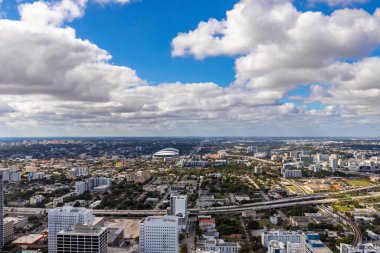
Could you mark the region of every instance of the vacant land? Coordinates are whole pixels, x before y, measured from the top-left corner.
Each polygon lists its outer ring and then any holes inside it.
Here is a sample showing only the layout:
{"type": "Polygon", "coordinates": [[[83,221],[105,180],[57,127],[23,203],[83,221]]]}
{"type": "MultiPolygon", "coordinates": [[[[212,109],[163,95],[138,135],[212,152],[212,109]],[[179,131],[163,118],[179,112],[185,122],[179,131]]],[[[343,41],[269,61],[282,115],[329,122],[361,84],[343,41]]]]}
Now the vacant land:
{"type": "Polygon", "coordinates": [[[139,236],[139,227],[140,219],[112,219],[114,220],[107,221],[105,225],[111,227],[122,227],[124,230],[124,238],[129,239],[134,239],[139,236]]]}
{"type": "Polygon", "coordinates": [[[362,180],[358,180],[348,179],[346,180],[345,180],[348,184],[361,187],[366,187],[372,185],[370,182],[362,180]]]}

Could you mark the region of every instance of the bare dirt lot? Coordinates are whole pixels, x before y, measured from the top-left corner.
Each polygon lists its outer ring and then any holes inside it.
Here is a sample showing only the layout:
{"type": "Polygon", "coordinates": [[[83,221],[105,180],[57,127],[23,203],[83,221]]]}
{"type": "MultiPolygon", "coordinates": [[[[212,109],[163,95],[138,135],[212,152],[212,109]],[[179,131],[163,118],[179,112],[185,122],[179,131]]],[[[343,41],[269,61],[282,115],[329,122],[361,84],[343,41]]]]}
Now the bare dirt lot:
{"type": "Polygon", "coordinates": [[[124,238],[129,239],[133,239],[139,236],[139,227],[140,219],[124,219],[120,218],[122,219],[112,219],[105,222],[105,226],[107,227],[112,226],[116,227],[120,227],[124,228],[124,238]]]}

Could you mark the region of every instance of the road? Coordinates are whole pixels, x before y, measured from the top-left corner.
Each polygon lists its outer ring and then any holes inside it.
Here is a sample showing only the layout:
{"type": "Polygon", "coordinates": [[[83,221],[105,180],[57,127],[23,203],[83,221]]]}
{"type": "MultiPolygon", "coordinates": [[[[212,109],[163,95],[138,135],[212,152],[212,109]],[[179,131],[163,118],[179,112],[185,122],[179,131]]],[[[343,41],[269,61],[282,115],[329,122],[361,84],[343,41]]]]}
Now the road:
{"type": "Polygon", "coordinates": [[[197,218],[195,217],[190,217],[189,220],[189,228],[187,236],[185,239],[185,242],[187,246],[188,253],[194,252],[195,250],[195,245],[194,241],[196,234],[196,228],[197,218]]]}
{"type": "Polygon", "coordinates": [[[198,197],[196,201],[195,208],[200,208],[200,197],[202,196],[203,192],[202,188],[201,187],[203,180],[203,176],[201,176],[199,181],[198,188],[198,197]]]}
{"type": "Polygon", "coordinates": [[[168,197],[170,193],[170,190],[167,190],[167,191],[161,199],[157,204],[154,209],[155,210],[160,210],[160,206],[162,205],[165,200],[167,200],[168,197]]]}
{"type": "MultiPolygon", "coordinates": [[[[237,205],[231,206],[213,207],[202,209],[189,209],[191,215],[204,214],[239,213],[248,210],[260,210],[275,209],[298,205],[308,205],[329,204],[341,201],[349,201],[357,199],[362,199],[376,197],[380,197],[380,193],[368,195],[347,198],[327,198],[326,196],[317,194],[317,195],[300,196],[267,201],[247,204],[236,206],[237,205]]],[[[159,210],[110,210],[94,209],[93,211],[94,215],[115,216],[137,216],[160,215],[165,215],[167,211],[159,210]]],[[[29,208],[5,207],[5,213],[22,214],[29,214],[36,215],[44,213],[51,209],[39,208],[29,208]]]]}
{"type": "Polygon", "coordinates": [[[260,188],[258,184],[257,186],[257,184],[251,177],[247,176],[245,178],[252,184],[256,187],[255,188],[260,190],[262,188],[260,188]]]}
{"type": "Polygon", "coordinates": [[[352,175],[366,177],[372,177],[370,176],[378,177],[379,175],[379,174],[368,172],[361,172],[351,171],[347,171],[339,170],[339,172],[352,175]]]}
{"type": "Polygon", "coordinates": [[[332,193],[329,194],[331,195],[343,194],[348,193],[355,192],[366,191],[378,188],[380,188],[380,185],[373,185],[371,186],[361,187],[359,188],[347,190],[340,191],[332,193]]]}
{"type": "Polygon", "coordinates": [[[253,156],[238,155],[234,155],[228,154],[226,152],[226,156],[231,157],[236,157],[245,159],[250,160],[252,160],[260,162],[269,164],[274,165],[278,165],[277,163],[269,160],[257,158],[253,156]]]}
{"type": "MultiPolygon", "coordinates": [[[[244,210],[248,210],[252,208],[259,208],[256,210],[261,210],[278,207],[283,207],[300,204],[309,204],[317,200],[326,200],[320,203],[329,203],[337,201],[336,199],[326,199],[326,197],[322,195],[311,195],[309,196],[300,196],[275,200],[246,204],[238,206],[235,205],[231,206],[214,207],[205,209],[190,209],[190,214],[202,213],[206,214],[207,213],[213,214],[222,213],[233,213],[240,212],[244,210]]],[[[93,213],[96,215],[116,215],[114,216],[123,215],[138,215],[142,216],[151,215],[162,215],[166,214],[166,210],[113,210],[97,209],[93,209],[93,213]]],[[[6,207],[4,211],[9,213],[32,214],[41,214],[51,209],[42,208],[6,207]]]]}

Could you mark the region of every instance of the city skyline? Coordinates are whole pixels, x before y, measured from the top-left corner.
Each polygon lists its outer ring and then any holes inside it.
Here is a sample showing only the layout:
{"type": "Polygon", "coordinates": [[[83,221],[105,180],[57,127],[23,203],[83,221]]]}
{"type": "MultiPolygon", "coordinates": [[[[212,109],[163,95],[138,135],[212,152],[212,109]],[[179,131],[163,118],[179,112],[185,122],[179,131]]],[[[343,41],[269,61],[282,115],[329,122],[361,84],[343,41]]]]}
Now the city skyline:
{"type": "Polygon", "coordinates": [[[367,0],[297,0],[293,1],[281,0],[211,0],[207,1],[101,0],[22,1],[0,0],[0,47],[4,49],[0,54],[0,137],[58,136],[301,136],[375,137],[380,135],[380,114],[379,110],[380,78],[376,72],[380,65],[380,6],[378,2],[367,0]]]}

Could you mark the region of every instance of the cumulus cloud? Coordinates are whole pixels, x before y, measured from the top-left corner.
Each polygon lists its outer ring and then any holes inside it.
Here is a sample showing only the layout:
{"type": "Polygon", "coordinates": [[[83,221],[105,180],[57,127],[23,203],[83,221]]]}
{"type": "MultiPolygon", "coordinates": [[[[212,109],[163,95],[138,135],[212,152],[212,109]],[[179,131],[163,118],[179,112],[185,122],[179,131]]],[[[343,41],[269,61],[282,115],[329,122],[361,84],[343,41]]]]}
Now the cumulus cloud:
{"type": "Polygon", "coordinates": [[[252,120],[257,120],[260,114],[267,112],[272,116],[298,112],[293,104],[283,104],[276,102],[282,97],[278,91],[255,91],[241,87],[221,87],[213,83],[166,83],[152,86],[138,77],[135,71],[127,67],[109,64],[111,57],[108,52],[89,41],[77,38],[74,28],[66,26],[66,22],[83,16],[87,0],[64,0],[60,2],[45,2],[39,1],[19,5],[21,19],[17,21],[4,19],[0,19],[0,47],[8,49],[0,51],[0,61],[2,65],[0,72],[0,97],[3,102],[0,107],[0,115],[3,123],[11,127],[23,126],[36,127],[42,125],[58,127],[66,126],[68,121],[72,127],[103,127],[127,124],[136,127],[165,125],[173,128],[178,124],[212,121],[217,122],[228,122],[235,125],[252,120]]]}
{"type": "Polygon", "coordinates": [[[291,3],[282,1],[248,0],[243,0],[227,13],[227,18],[220,21],[211,18],[208,22],[201,22],[196,29],[187,33],[180,33],[172,42],[174,56],[192,55],[200,59],[208,56],[225,55],[236,55],[236,83],[254,88],[263,89],[267,88],[287,91],[297,86],[309,83],[327,81],[331,79],[330,71],[334,63],[348,59],[365,56],[380,42],[380,11],[377,11],[372,15],[362,10],[350,9],[337,10],[330,15],[326,15],[319,12],[299,12],[291,3]]]}
{"type": "Polygon", "coordinates": [[[5,94],[48,94],[65,99],[76,100],[109,100],[109,92],[120,87],[127,87],[139,85],[145,83],[138,78],[134,70],[126,67],[112,65],[107,62],[112,58],[106,51],[86,40],[78,39],[73,29],[69,27],[62,28],[58,26],[65,20],[75,18],[83,14],[80,8],[85,1],[81,0],[74,2],[70,0],[65,0],[55,4],[49,4],[42,2],[36,2],[21,5],[20,9],[21,21],[8,20],[4,19],[0,20],[0,48],[8,49],[0,51],[0,93],[5,94]]]}
{"type": "MultiPolygon", "coordinates": [[[[180,33],[172,40],[172,55],[177,57],[187,55],[192,55],[199,60],[209,56],[227,55],[235,57],[236,77],[234,85],[244,87],[258,91],[270,90],[279,92],[284,96],[290,91],[305,85],[313,84],[312,93],[309,98],[299,100],[321,101],[328,105],[324,109],[305,111],[306,114],[317,116],[318,115],[335,116],[376,115],[380,116],[373,108],[379,105],[379,97],[380,81],[376,72],[380,65],[379,57],[366,58],[380,44],[380,10],[378,9],[372,14],[360,9],[342,9],[336,10],[329,15],[312,11],[302,12],[297,10],[290,1],[242,0],[226,13],[226,18],[221,20],[210,19],[206,22],[201,22],[196,29],[185,33],[180,33]]],[[[339,4],[340,1],[327,1],[331,4],[339,4]]]]}
{"type": "Polygon", "coordinates": [[[63,0],[59,2],[49,2],[39,1],[28,3],[21,4],[19,7],[19,11],[22,21],[29,23],[27,24],[49,25],[60,26],[66,21],[71,21],[84,15],[84,10],[88,0],[63,0]]]}
{"type": "Polygon", "coordinates": [[[332,7],[343,6],[348,6],[359,3],[359,4],[368,2],[370,0],[309,0],[309,3],[312,4],[323,3],[327,4],[332,7]]]}
{"type": "MultiPolygon", "coordinates": [[[[362,10],[338,10],[329,15],[316,12],[300,12],[290,2],[283,0],[241,0],[227,15],[225,19],[201,22],[195,30],[179,34],[173,41],[173,56],[193,55],[200,59],[211,56],[228,55],[236,58],[236,81],[228,87],[222,87],[214,83],[166,83],[152,85],[138,77],[136,71],[128,67],[110,64],[111,54],[89,41],[78,38],[74,30],[66,23],[84,15],[87,0],[63,0],[56,2],[38,1],[19,5],[20,20],[0,19],[0,48],[8,48],[0,51],[0,121],[10,129],[40,129],[42,124],[47,132],[55,129],[63,134],[81,133],[87,135],[101,132],[105,134],[139,134],[143,133],[160,134],[174,133],[181,134],[214,134],[233,133],[250,135],[270,133],[277,135],[280,128],[295,134],[310,134],[297,127],[303,125],[311,128],[322,121],[333,128],[337,127],[325,117],[343,117],[346,122],[349,115],[365,123],[359,112],[376,117],[376,110],[371,110],[370,104],[379,102],[378,77],[374,74],[379,65],[379,58],[364,58],[380,42],[380,11],[370,14],[362,10]],[[297,99],[310,103],[320,101],[329,105],[321,110],[307,110],[305,106],[298,106],[290,102],[281,102],[289,90],[314,82],[311,96],[297,99]],[[361,56],[361,61],[347,64],[345,60],[361,56]]],[[[128,3],[128,0],[93,0],[99,3],[128,3]]]]}

